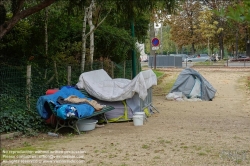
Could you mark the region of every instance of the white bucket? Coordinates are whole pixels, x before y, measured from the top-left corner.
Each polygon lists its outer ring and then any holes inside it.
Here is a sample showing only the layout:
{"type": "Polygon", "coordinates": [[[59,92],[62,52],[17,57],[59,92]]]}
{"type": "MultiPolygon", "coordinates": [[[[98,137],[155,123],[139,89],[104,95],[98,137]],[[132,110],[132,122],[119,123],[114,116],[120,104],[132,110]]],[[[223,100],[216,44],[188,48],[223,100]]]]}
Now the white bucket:
{"type": "Polygon", "coordinates": [[[143,115],[135,115],[134,114],[133,119],[134,126],[142,126],[143,124],[143,118],[144,120],[143,115]]]}
{"type": "Polygon", "coordinates": [[[83,120],[78,120],[76,123],[79,130],[80,131],[90,131],[95,129],[96,124],[98,121],[94,119],[81,119],[83,120]]]}
{"type": "Polygon", "coordinates": [[[143,116],[143,120],[145,123],[146,117],[145,112],[135,112],[134,115],[142,115],[143,116]]]}

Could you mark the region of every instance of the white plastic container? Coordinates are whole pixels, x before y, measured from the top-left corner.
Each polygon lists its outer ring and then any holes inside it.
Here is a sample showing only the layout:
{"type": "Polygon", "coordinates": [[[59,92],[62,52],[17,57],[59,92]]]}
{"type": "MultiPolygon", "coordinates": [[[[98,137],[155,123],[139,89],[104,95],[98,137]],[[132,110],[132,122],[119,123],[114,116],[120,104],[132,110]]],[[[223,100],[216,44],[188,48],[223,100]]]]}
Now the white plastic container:
{"type": "Polygon", "coordinates": [[[50,132],[48,132],[48,134],[49,136],[58,137],[58,134],[50,132]]]}
{"type": "Polygon", "coordinates": [[[134,115],[142,115],[144,119],[145,122],[146,118],[145,112],[135,112],[134,115]]]}
{"type": "Polygon", "coordinates": [[[143,121],[144,119],[143,115],[135,115],[134,114],[133,119],[134,126],[142,126],[143,125],[143,121]]]}
{"type": "Polygon", "coordinates": [[[96,123],[99,121],[92,119],[84,119],[82,120],[78,120],[77,122],[77,126],[80,132],[81,131],[90,131],[95,129],[96,123]]]}

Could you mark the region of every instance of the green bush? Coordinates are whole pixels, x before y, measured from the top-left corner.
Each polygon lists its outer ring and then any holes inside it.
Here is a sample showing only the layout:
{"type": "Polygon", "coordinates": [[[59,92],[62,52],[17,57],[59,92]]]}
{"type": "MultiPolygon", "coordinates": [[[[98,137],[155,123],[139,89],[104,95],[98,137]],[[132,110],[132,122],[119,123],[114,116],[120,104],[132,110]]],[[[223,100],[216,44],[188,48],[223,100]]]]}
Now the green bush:
{"type": "MultiPolygon", "coordinates": [[[[26,133],[31,130],[34,131],[40,131],[46,129],[46,126],[44,122],[38,114],[37,111],[29,111],[22,109],[24,107],[20,107],[20,103],[13,100],[8,99],[8,106],[6,105],[2,106],[3,110],[0,115],[0,124],[1,128],[0,129],[0,133],[16,132],[18,131],[24,133],[26,133]]],[[[2,103],[4,100],[2,99],[1,100],[2,103]]],[[[5,101],[5,103],[7,103],[6,98],[5,101]]]]}

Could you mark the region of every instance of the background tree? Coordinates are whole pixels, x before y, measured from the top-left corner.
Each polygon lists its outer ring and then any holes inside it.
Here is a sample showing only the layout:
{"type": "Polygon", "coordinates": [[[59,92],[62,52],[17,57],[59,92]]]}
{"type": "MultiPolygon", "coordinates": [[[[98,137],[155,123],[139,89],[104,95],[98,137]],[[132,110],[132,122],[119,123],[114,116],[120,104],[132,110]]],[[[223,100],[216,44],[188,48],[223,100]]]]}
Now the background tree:
{"type": "MultiPolygon", "coordinates": [[[[42,10],[31,15],[25,19],[19,20],[12,29],[5,34],[0,41],[0,54],[1,62],[8,62],[21,64],[32,63],[37,63],[43,65],[51,65],[52,61],[63,63],[81,63],[82,47],[82,37],[84,10],[84,6],[88,6],[90,1],[86,0],[72,1],[64,1],[60,0],[50,5],[48,12],[48,17],[46,17],[46,12],[42,10]],[[45,22],[47,27],[47,35],[45,32],[45,22]],[[47,41],[48,45],[47,50],[45,44],[47,41]],[[21,41],[22,37],[26,37],[21,41]],[[46,22],[46,18],[48,18],[47,23],[46,22]],[[24,30],[17,30],[21,28],[24,30]],[[23,36],[18,38],[17,36],[23,36]],[[25,31],[26,35],[23,34],[25,31]],[[45,43],[46,35],[47,38],[45,43]]],[[[140,2],[131,1],[133,8],[129,8],[131,4],[123,1],[104,0],[106,1],[96,0],[96,10],[93,14],[93,25],[97,26],[112,8],[110,13],[103,23],[95,30],[95,41],[94,45],[95,49],[93,60],[101,58],[109,58],[118,63],[125,60],[131,60],[131,50],[136,49],[135,45],[136,41],[143,42],[147,38],[148,26],[150,21],[149,14],[155,2],[149,1],[145,4],[140,2]],[[128,8],[134,12],[134,28],[136,36],[134,37],[131,36],[131,21],[127,10],[128,8]],[[123,3],[128,5],[126,9],[122,4],[123,12],[119,10],[117,3],[123,3]]],[[[12,17],[11,6],[11,1],[4,1],[4,9],[6,9],[6,15],[5,23],[12,17]]],[[[37,1],[21,1],[25,3],[21,6],[26,9],[36,5],[37,1]],[[28,2],[35,2],[33,3],[26,3],[28,2]]],[[[89,62],[90,52],[89,37],[86,41],[86,61],[89,62]]],[[[89,32],[90,28],[89,25],[86,25],[86,32],[89,32]]],[[[163,2],[170,2],[170,0],[162,1],[163,2]]],[[[167,8],[169,4],[164,7],[167,8]]]]}
{"type": "Polygon", "coordinates": [[[236,56],[238,56],[238,47],[240,51],[241,50],[242,50],[242,44],[244,45],[243,48],[243,50],[246,50],[246,55],[249,56],[250,56],[250,51],[249,32],[250,14],[249,10],[250,4],[250,2],[248,1],[240,1],[240,2],[236,4],[233,6],[229,6],[227,14],[227,19],[228,17],[231,21],[231,27],[233,24],[236,30],[236,34],[235,47],[234,46],[235,50],[236,56]]]}
{"type": "Polygon", "coordinates": [[[171,17],[167,20],[171,28],[170,32],[171,34],[171,40],[173,40],[177,45],[179,49],[186,45],[191,45],[191,53],[194,54],[196,53],[195,45],[200,43],[201,41],[202,43],[202,38],[200,33],[197,33],[196,29],[198,28],[198,18],[201,6],[200,7],[200,3],[194,0],[192,0],[188,1],[180,2],[180,7],[176,13],[176,14],[169,16],[171,17]]]}
{"type": "Polygon", "coordinates": [[[1,8],[0,17],[0,18],[4,19],[1,21],[0,28],[0,39],[8,32],[22,19],[28,17],[28,16],[37,12],[41,10],[55,2],[55,0],[43,0],[34,5],[29,7],[25,5],[25,2],[29,3],[29,1],[27,0],[11,0],[11,2],[7,1],[5,3],[12,3],[12,16],[6,22],[5,20],[6,16],[6,12],[3,11],[6,10],[3,4],[4,2],[5,1],[1,1],[0,8],[1,8]]]}
{"type": "Polygon", "coordinates": [[[213,17],[213,20],[218,22],[217,27],[218,31],[217,35],[216,35],[219,47],[219,56],[223,59],[225,55],[224,43],[226,36],[225,34],[227,34],[228,24],[226,16],[226,10],[228,7],[228,6],[232,5],[237,1],[231,0],[210,0],[202,0],[204,1],[206,6],[211,10],[212,10],[216,13],[213,17]]]}
{"type": "Polygon", "coordinates": [[[210,51],[209,53],[210,46],[210,42],[213,41],[214,38],[217,33],[220,33],[220,29],[217,30],[217,26],[218,22],[213,20],[213,12],[211,10],[205,9],[204,10],[200,12],[200,14],[198,18],[199,24],[199,29],[198,27],[197,32],[201,34],[201,35],[207,42],[207,47],[208,55],[213,54],[213,48],[211,53],[210,51]]]}

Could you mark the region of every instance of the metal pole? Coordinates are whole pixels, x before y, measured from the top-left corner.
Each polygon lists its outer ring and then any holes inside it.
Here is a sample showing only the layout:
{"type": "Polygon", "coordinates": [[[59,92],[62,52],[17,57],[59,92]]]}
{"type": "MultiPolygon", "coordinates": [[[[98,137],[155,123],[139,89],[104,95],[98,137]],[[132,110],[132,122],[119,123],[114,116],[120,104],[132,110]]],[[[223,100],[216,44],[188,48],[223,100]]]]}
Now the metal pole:
{"type": "Polygon", "coordinates": [[[153,52],[155,52],[154,61],[154,69],[156,69],[156,51],[153,52]]]}
{"type": "Polygon", "coordinates": [[[163,24],[162,22],[161,24],[161,40],[160,38],[161,42],[160,46],[161,48],[161,55],[163,55],[163,44],[162,46],[163,40],[163,36],[162,38],[163,34],[162,36],[162,30],[163,26],[162,28],[163,24]]]}
{"type": "MultiPolygon", "coordinates": [[[[133,79],[136,75],[136,53],[134,49],[132,51],[132,77],[133,79]]],[[[131,24],[131,29],[132,37],[134,38],[135,37],[134,26],[134,20],[132,17],[131,24]]]]}
{"type": "Polygon", "coordinates": [[[172,67],[175,67],[175,58],[176,56],[174,54],[174,66],[172,67]]]}

